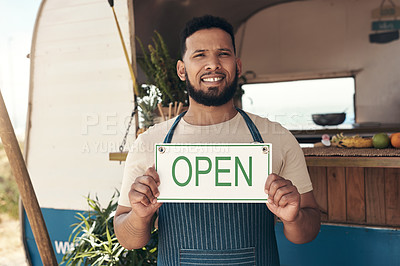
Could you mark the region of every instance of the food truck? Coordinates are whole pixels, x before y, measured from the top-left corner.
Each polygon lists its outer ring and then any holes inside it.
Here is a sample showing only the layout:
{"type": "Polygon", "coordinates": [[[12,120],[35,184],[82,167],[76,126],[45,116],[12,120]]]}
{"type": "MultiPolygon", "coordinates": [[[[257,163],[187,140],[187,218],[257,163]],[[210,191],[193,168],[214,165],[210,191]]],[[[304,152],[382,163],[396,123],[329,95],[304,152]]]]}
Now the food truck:
{"type": "MultiPolygon", "coordinates": [[[[299,89],[295,107],[308,100],[350,101],[350,107],[345,110],[314,109],[312,113],[346,113],[351,119],[340,125],[317,125],[307,116],[310,123],[300,127],[290,126],[297,123],[295,119],[288,127],[303,146],[315,196],[321,210],[322,224],[319,235],[313,242],[297,246],[284,239],[282,223],[277,222],[276,231],[281,265],[400,265],[400,160],[399,149],[354,149],[346,148],[330,150],[317,149],[313,144],[320,141],[322,135],[357,135],[369,137],[381,132],[389,134],[400,131],[400,48],[399,31],[400,1],[354,0],[313,0],[301,1],[279,0],[204,0],[200,1],[180,0],[115,0],[114,6],[130,61],[140,83],[145,81],[144,73],[136,66],[136,59],[143,56],[135,40],[136,35],[145,44],[151,43],[155,29],[163,36],[173,58],[179,58],[179,31],[187,20],[194,16],[208,14],[225,17],[234,26],[237,55],[243,60],[243,73],[248,73],[246,84],[266,84],[310,80],[349,78],[354,87],[345,100],[339,87],[327,90],[321,86],[319,93],[311,94],[299,89]]],[[[108,154],[118,152],[136,104],[131,78],[109,1],[103,0],[73,0],[67,1],[43,0],[36,19],[30,56],[31,66],[29,103],[26,136],[25,159],[58,261],[72,246],[69,239],[77,213],[88,210],[86,197],[96,195],[105,205],[121,184],[124,162],[110,161],[108,154]]],[[[42,265],[26,215],[22,211],[21,216],[24,244],[28,260],[33,265],[42,265]]],[[[134,142],[139,124],[135,118],[127,137],[126,150],[134,142]]],[[[267,95],[275,92],[271,91],[261,98],[266,109],[274,102],[267,95]]],[[[243,110],[252,111],[251,98],[243,101],[243,110]]],[[[252,95],[249,86],[244,95],[252,95]]],[[[285,117],[291,112],[280,111],[285,117]]]]}

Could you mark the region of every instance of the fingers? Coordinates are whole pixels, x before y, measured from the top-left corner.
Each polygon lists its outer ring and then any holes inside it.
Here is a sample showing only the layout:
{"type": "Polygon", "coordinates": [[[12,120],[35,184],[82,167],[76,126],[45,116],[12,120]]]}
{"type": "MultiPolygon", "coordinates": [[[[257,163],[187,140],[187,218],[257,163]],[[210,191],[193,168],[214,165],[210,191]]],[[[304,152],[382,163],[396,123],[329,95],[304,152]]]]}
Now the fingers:
{"type": "Polygon", "coordinates": [[[268,176],[265,186],[265,191],[268,195],[268,203],[273,204],[277,206],[283,207],[289,204],[294,203],[298,203],[300,199],[300,195],[296,188],[289,179],[287,180],[275,174],[272,174],[268,176]]]}
{"type": "Polygon", "coordinates": [[[286,205],[297,201],[299,197],[298,198],[298,193],[296,188],[293,186],[289,187],[285,187],[278,189],[274,196],[273,197],[273,203],[278,206],[286,206],[286,205]]]}
{"type": "Polygon", "coordinates": [[[160,183],[160,180],[158,175],[154,168],[150,166],[147,170],[143,176],[138,177],[132,185],[129,195],[130,200],[132,204],[140,203],[146,206],[157,203],[157,197],[159,196],[159,192],[158,187],[160,183]]]}
{"type": "Polygon", "coordinates": [[[157,186],[154,181],[151,178],[144,176],[140,177],[138,177],[133,184],[132,183],[131,189],[133,200],[136,204],[136,202],[140,202],[146,206],[150,205],[148,204],[156,203],[156,198],[159,194],[157,186]]]}
{"type": "Polygon", "coordinates": [[[273,173],[271,174],[267,177],[267,179],[265,185],[265,191],[266,191],[268,195],[269,193],[270,187],[271,185],[274,181],[283,179],[283,178],[273,173]]]}
{"type": "Polygon", "coordinates": [[[146,171],[144,175],[147,176],[152,177],[157,185],[158,187],[160,183],[160,181],[159,176],[154,167],[153,165],[153,167],[149,167],[146,171]]]}

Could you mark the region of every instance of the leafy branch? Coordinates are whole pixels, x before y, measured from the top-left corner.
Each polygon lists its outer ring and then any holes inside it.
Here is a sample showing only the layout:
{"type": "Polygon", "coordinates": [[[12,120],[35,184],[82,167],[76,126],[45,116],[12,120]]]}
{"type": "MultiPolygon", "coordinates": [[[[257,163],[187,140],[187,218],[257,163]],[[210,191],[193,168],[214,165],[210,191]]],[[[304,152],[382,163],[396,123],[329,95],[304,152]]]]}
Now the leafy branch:
{"type": "MultiPolygon", "coordinates": [[[[168,49],[161,35],[156,30],[152,39],[153,43],[147,46],[148,50],[145,49],[142,42],[138,37],[136,38],[138,42],[143,55],[143,57],[136,59],[139,65],[146,75],[147,79],[147,84],[151,84],[156,86],[159,92],[160,97],[164,106],[168,106],[169,103],[177,101],[186,104],[188,103],[185,82],[181,81],[177,75],[176,70],[176,61],[172,59],[168,51],[168,49]]],[[[146,91],[142,91],[140,96],[150,95],[148,90],[146,91]]]]}
{"type": "Polygon", "coordinates": [[[156,265],[157,258],[158,232],[157,228],[152,230],[150,242],[146,246],[141,249],[132,250],[128,250],[120,245],[115,235],[113,223],[113,219],[117,205],[118,192],[116,192],[106,208],[102,208],[97,197],[94,199],[87,197],[88,204],[91,210],[82,214],[78,212],[76,218],[80,221],[72,225],[73,229],[69,241],[73,243],[74,248],[67,253],[63,259],[62,264],[71,265],[143,265],[156,265]]]}

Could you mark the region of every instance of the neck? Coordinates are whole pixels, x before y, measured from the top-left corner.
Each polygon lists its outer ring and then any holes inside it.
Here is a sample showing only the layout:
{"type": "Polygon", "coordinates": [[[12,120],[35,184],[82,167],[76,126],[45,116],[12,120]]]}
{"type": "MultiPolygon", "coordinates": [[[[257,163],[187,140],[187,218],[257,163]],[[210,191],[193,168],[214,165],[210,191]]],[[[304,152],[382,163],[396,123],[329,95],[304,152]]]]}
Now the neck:
{"type": "Polygon", "coordinates": [[[184,120],[188,123],[194,125],[198,125],[203,126],[216,124],[224,122],[229,120],[233,118],[237,113],[237,111],[234,105],[232,100],[225,104],[220,106],[207,106],[197,103],[193,99],[189,98],[189,108],[186,114],[185,113],[184,120]]]}

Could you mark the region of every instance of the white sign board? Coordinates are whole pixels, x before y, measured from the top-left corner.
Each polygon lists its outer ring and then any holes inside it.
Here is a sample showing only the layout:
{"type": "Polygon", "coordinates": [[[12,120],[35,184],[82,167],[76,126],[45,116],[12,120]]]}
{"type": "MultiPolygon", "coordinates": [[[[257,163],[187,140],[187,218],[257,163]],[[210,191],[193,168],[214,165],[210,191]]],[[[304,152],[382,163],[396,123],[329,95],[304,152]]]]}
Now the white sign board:
{"type": "Polygon", "coordinates": [[[159,188],[160,194],[158,198],[158,202],[267,202],[267,196],[264,190],[265,183],[268,176],[272,170],[272,144],[266,143],[242,144],[244,143],[226,144],[167,144],[164,143],[155,145],[155,167],[160,177],[160,184],[159,188]]]}

